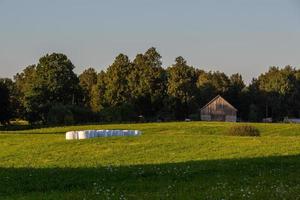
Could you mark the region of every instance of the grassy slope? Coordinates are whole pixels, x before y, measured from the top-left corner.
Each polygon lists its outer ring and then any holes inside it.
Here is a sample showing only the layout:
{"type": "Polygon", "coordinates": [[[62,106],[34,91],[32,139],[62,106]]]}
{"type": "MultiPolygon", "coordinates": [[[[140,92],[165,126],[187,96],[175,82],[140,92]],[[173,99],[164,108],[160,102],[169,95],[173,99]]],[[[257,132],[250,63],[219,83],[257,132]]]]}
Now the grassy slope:
{"type": "Polygon", "coordinates": [[[284,124],[253,124],[261,130],[262,136],[257,138],[223,136],[224,131],[233,124],[227,123],[183,122],[179,123],[125,124],[117,125],[99,125],[64,127],[8,132],[0,132],[0,198],[18,199],[124,199],[230,199],[300,199],[300,125],[284,124]],[[123,137],[101,138],[77,141],[65,141],[63,133],[69,130],[83,130],[85,129],[138,129],[143,131],[143,135],[136,137],[123,137]]]}

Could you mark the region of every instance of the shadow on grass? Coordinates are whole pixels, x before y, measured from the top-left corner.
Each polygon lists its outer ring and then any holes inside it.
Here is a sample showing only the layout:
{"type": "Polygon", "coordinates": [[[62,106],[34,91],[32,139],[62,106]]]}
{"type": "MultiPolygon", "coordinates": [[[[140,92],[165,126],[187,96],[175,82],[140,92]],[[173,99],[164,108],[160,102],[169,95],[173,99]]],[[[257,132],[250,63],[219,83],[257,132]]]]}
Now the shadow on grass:
{"type": "Polygon", "coordinates": [[[156,164],[146,165],[122,166],[113,166],[88,168],[0,168],[0,198],[17,199],[22,197],[22,199],[34,199],[38,197],[45,199],[126,199],[300,199],[300,155],[292,156],[280,156],[242,159],[215,160],[193,161],[181,163],[156,164]]]}

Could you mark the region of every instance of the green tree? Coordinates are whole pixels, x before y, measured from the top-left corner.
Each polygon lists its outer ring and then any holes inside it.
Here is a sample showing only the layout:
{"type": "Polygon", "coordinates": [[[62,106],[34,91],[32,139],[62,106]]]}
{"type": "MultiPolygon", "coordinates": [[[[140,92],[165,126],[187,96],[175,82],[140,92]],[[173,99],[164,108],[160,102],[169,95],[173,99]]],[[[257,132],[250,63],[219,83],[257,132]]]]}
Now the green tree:
{"type": "Polygon", "coordinates": [[[152,118],[159,114],[165,97],[166,97],[166,72],[162,67],[161,56],[153,46],[147,50],[144,54],[138,54],[133,62],[133,68],[129,76],[129,86],[132,96],[133,103],[135,107],[137,113],[147,118],[152,118]]]}
{"type": "Polygon", "coordinates": [[[234,107],[238,109],[238,116],[241,117],[241,113],[243,112],[242,104],[243,104],[242,100],[243,90],[244,90],[246,86],[241,75],[237,73],[236,74],[232,74],[229,79],[230,80],[230,84],[228,89],[225,95],[225,97],[234,107]]]}
{"type": "Polygon", "coordinates": [[[217,95],[221,95],[226,97],[230,87],[230,80],[225,73],[219,72],[220,71],[213,72],[209,71],[211,72],[200,71],[200,73],[198,73],[197,83],[196,83],[200,97],[200,105],[203,106],[209,101],[217,95]]]}
{"type": "Polygon", "coordinates": [[[107,69],[105,83],[106,81],[105,99],[109,106],[115,106],[130,102],[131,95],[131,91],[129,90],[128,81],[128,76],[131,70],[132,66],[132,65],[128,57],[129,56],[127,56],[123,54],[119,54],[115,59],[114,63],[107,69]]]}
{"type": "Polygon", "coordinates": [[[175,61],[176,63],[172,66],[167,69],[168,77],[167,92],[170,98],[171,104],[172,105],[171,110],[175,110],[175,118],[179,119],[187,118],[190,113],[192,106],[195,105],[196,82],[197,78],[195,70],[193,67],[187,65],[185,59],[181,57],[177,57],[175,61]]]}
{"type": "Polygon", "coordinates": [[[21,112],[22,106],[21,108],[19,97],[18,91],[15,83],[12,79],[8,78],[3,78],[5,79],[0,79],[1,82],[8,88],[9,92],[9,100],[10,104],[11,116],[14,118],[21,118],[20,114],[21,112]]]}
{"type": "Polygon", "coordinates": [[[83,101],[86,107],[88,108],[92,108],[92,101],[91,103],[92,95],[92,91],[94,87],[97,83],[97,74],[96,70],[92,68],[87,68],[89,69],[84,70],[82,74],[79,75],[79,77],[80,85],[83,91],[83,95],[84,97],[83,101]]]}
{"type": "Polygon", "coordinates": [[[8,79],[0,79],[0,123],[4,125],[9,124],[9,122],[13,115],[13,111],[12,109],[10,95],[10,91],[9,86],[7,82],[8,79]]]}
{"type": "Polygon", "coordinates": [[[25,102],[26,104],[25,98],[25,94],[29,92],[32,87],[32,85],[35,79],[36,75],[36,65],[30,65],[24,69],[21,73],[17,73],[14,77],[15,86],[16,90],[16,97],[19,103],[19,107],[18,109],[17,116],[20,118],[25,118],[25,102]]]}
{"type": "Polygon", "coordinates": [[[39,62],[36,67],[31,82],[25,89],[24,94],[24,106],[26,110],[26,118],[31,122],[35,122],[39,121],[46,122],[47,118],[46,116],[51,106],[59,103],[65,105],[71,104],[75,104],[80,102],[80,95],[81,93],[79,84],[79,80],[75,73],[73,72],[74,66],[70,60],[65,55],[61,54],[53,53],[54,54],[44,56],[40,58],[39,62]]]}
{"type": "Polygon", "coordinates": [[[93,112],[98,112],[102,110],[106,105],[107,104],[105,99],[106,83],[106,73],[103,71],[101,71],[97,76],[97,81],[95,85],[93,85],[91,93],[91,108],[93,112]]]}
{"type": "Polygon", "coordinates": [[[293,103],[291,96],[292,97],[295,91],[297,91],[297,79],[295,75],[297,70],[289,66],[284,67],[286,68],[280,69],[277,67],[270,67],[269,71],[263,74],[258,77],[258,82],[260,91],[264,94],[264,105],[260,105],[265,107],[265,117],[271,117],[275,120],[282,120],[283,118],[291,113],[294,105],[290,105],[293,103]]]}

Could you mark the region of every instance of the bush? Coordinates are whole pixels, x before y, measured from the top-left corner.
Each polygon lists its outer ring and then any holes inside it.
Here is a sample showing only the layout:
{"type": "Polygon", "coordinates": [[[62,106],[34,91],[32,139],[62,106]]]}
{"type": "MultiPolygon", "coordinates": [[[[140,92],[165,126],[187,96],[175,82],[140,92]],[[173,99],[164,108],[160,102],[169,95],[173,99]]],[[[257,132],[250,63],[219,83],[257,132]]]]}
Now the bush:
{"type": "Polygon", "coordinates": [[[128,104],[122,104],[122,105],[111,107],[104,108],[104,109],[100,111],[101,119],[106,122],[122,122],[137,121],[138,119],[136,114],[132,105],[128,104]]]}
{"type": "Polygon", "coordinates": [[[193,121],[197,121],[200,120],[199,115],[198,113],[193,113],[195,114],[191,114],[187,117],[193,121]]]}
{"type": "Polygon", "coordinates": [[[227,135],[238,136],[260,136],[260,132],[256,127],[248,125],[237,125],[232,127],[227,131],[227,135]]]}
{"type": "Polygon", "coordinates": [[[47,116],[47,124],[54,125],[71,124],[75,123],[74,122],[74,117],[72,112],[65,106],[61,104],[54,104],[50,109],[47,116]]]}
{"type": "Polygon", "coordinates": [[[75,125],[76,124],[88,123],[95,122],[99,122],[99,116],[95,113],[91,111],[91,110],[87,108],[74,105],[68,105],[67,107],[71,112],[73,115],[75,125]]]}
{"type": "Polygon", "coordinates": [[[65,125],[76,124],[80,124],[99,121],[99,117],[97,114],[86,108],[77,106],[75,105],[68,105],[56,104],[52,106],[51,107],[47,115],[47,119],[46,123],[49,125],[65,125]]]}

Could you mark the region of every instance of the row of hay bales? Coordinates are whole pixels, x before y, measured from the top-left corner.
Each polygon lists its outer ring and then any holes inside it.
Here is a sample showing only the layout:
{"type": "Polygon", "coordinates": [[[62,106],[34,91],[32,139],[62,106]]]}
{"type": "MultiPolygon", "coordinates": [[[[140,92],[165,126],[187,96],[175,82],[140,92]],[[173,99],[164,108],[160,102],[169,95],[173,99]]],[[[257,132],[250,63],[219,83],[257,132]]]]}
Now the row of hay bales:
{"type": "Polygon", "coordinates": [[[133,136],[140,135],[141,133],[141,131],[137,130],[84,130],[82,131],[72,131],[66,132],[66,140],[67,140],[86,139],[98,137],[103,137],[120,136],[133,136]]]}

